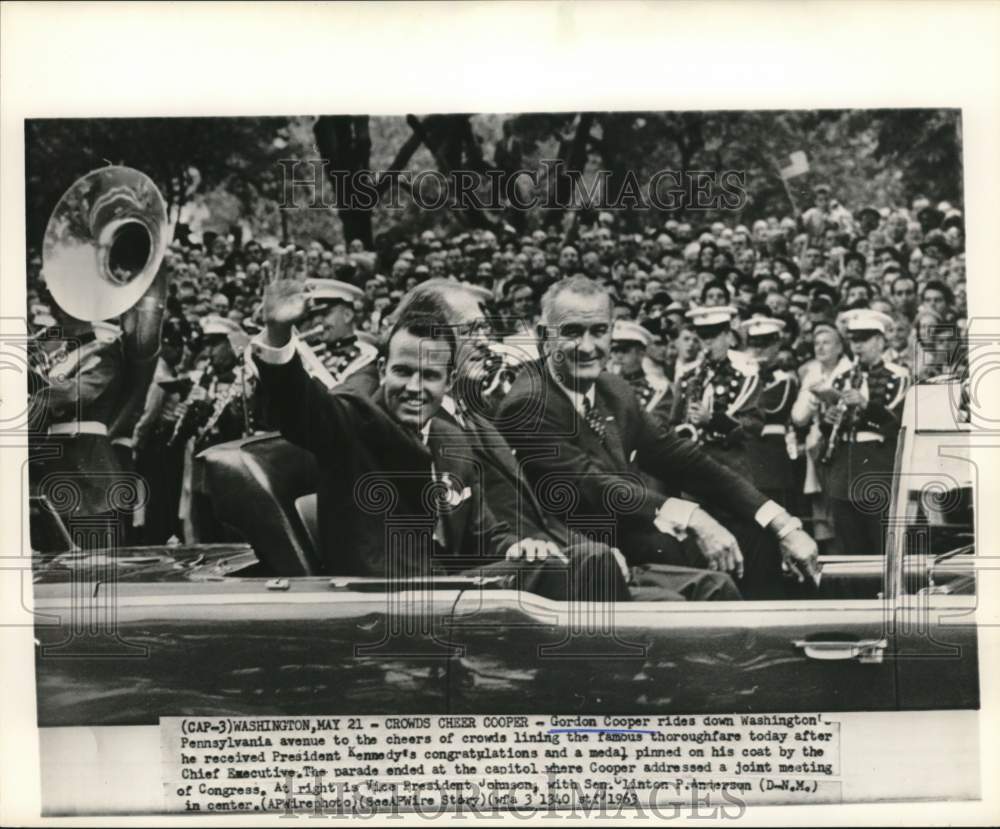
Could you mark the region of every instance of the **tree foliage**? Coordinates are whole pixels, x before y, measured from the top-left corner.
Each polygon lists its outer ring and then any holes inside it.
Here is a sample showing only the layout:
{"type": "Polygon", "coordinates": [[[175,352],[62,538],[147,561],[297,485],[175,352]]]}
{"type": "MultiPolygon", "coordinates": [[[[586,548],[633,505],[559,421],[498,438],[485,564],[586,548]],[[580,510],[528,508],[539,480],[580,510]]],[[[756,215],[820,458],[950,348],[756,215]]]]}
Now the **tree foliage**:
{"type": "MultiPolygon", "coordinates": [[[[402,207],[391,211],[381,204],[372,211],[339,211],[307,205],[279,211],[283,199],[281,159],[328,160],[332,168],[413,171],[434,167],[444,173],[464,168],[482,173],[493,168],[506,121],[524,168],[538,174],[538,184],[561,205],[580,205],[579,177],[542,169],[542,162],[561,159],[568,171],[580,170],[585,184],[601,169],[609,171],[603,186],[615,195],[631,174],[643,183],[659,170],[741,171],[749,199],[735,212],[742,221],[805,209],[816,183],[830,184],[837,199],[850,206],[908,204],[916,195],[962,203],[962,167],[960,111],[915,110],[841,110],[517,113],[502,115],[319,116],[252,118],[86,119],[33,120],[26,123],[28,242],[37,246],[56,201],[75,178],[106,163],[124,163],[148,173],[158,183],[174,213],[191,200],[213,199],[259,234],[295,239],[319,237],[332,241],[360,238],[370,247],[374,236],[390,231],[406,233],[434,226],[491,227],[501,222],[501,214],[475,210],[422,211],[404,196],[402,207]],[[784,182],[777,173],[793,151],[806,152],[810,173],[784,182]]],[[[635,227],[663,220],[662,210],[639,208],[622,211],[625,221],[635,227]]],[[[574,210],[557,207],[529,212],[527,224],[565,221],[574,210]]],[[[711,222],[720,212],[685,209],[674,218],[711,222]]]]}

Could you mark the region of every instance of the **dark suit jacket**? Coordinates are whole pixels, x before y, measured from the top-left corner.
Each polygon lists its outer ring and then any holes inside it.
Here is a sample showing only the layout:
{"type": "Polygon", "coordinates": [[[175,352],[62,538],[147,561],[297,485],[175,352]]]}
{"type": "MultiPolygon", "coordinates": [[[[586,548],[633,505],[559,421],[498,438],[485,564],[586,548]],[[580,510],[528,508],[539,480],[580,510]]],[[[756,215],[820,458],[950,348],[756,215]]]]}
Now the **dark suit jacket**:
{"type": "Polygon", "coordinates": [[[576,411],[567,394],[558,387],[541,361],[523,370],[499,408],[497,426],[515,450],[544,510],[560,511],[577,498],[572,510],[578,518],[591,516],[597,522],[613,520],[619,533],[649,532],[656,512],[668,495],[691,494],[701,503],[749,521],[767,498],[749,483],[713,460],[691,443],[658,426],[649,415],[641,411],[626,381],[608,373],[601,374],[596,385],[596,409],[604,419],[608,434],[604,443],[576,411]],[[640,472],[651,474],[663,486],[660,491],[644,485],[640,472]]]}
{"type": "Polygon", "coordinates": [[[461,442],[462,430],[442,420],[433,418],[427,447],[416,434],[395,422],[384,408],[381,395],[371,398],[338,389],[331,392],[307,375],[297,355],[289,363],[279,366],[256,360],[271,419],[288,440],[315,453],[319,465],[318,516],[323,559],[328,573],[388,577],[426,572],[432,564],[434,569],[458,569],[500,558],[515,539],[504,525],[495,520],[486,505],[475,464],[447,448],[461,442]],[[443,520],[442,550],[430,542],[439,517],[443,520]],[[436,481],[431,478],[432,460],[437,474],[436,481]],[[436,499],[443,494],[448,496],[445,505],[436,499]]]}
{"type": "MultiPolygon", "coordinates": [[[[551,539],[564,548],[573,542],[566,526],[542,508],[518,464],[517,457],[505,439],[491,422],[481,415],[474,413],[463,416],[465,423],[461,440],[450,445],[446,451],[461,454],[464,446],[468,451],[467,456],[480,467],[481,481],[487,496],[489,506],[495,518],[511,527],[518,538],[551,539]]],[[[455,418],[443,410],[438,416],[461,428],[455,418]]]]}
{"type": "MultiPolygon", "coordinates": [[[[516,537],[552,540],[564,550],[570,563],[567,571],[552,558],[544,562],[494,564],[482,572],[487,574],[516,573],[522,589],[558,600],[600,601],[629,599],[629,590],[610,554],[609,547],[569,527],[542,507],[508,443],[491,422],[480,413],[464,415],[465,424],[461,439],[450,442],[446,451],[471,458],[479,467],[482,482],[493,516],[514,529],[516,537]]],[[[636,595],[643,600],[696,601],[739,598],[739,594],[727,574],[662,564],[638,567],[632,571],[636,595]]],[[[458,426],[458,422],[443,410],[440,417],[458,426]]]]}

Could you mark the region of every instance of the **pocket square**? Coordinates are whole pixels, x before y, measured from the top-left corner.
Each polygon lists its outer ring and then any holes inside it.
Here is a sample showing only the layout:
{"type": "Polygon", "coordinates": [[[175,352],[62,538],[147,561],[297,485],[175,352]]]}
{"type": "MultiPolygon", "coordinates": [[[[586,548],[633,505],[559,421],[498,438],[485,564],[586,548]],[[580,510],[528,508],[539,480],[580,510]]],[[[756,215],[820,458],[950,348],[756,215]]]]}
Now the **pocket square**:
{"type": "Polygon", "coordinates": [[[458,506],[464,501],[470,498],[472,494],[471,488],[467,486],[460,493],[457,489],[448,489],[447,502],[449,506],[454,507],[458,506]]]}

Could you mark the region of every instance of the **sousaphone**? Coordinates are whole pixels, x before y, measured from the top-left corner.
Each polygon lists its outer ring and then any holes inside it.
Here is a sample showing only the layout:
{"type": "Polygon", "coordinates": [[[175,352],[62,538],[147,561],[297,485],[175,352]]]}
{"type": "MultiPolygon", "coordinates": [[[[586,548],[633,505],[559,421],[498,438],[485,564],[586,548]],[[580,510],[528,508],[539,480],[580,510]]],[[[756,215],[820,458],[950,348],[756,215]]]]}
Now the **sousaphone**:
{"type": "Polygon", "coordinates": [[[161,193],[149,177],[135,169],[122,166],[109,166],[92,171],[75,182],[64,194],[50,217],[43,242],[43,277],[54,300],[68,314],[83,321],[100,321],[117,317],[135,305],[144,295],[156,276],[170,240],[166,206],[161,193]]]}

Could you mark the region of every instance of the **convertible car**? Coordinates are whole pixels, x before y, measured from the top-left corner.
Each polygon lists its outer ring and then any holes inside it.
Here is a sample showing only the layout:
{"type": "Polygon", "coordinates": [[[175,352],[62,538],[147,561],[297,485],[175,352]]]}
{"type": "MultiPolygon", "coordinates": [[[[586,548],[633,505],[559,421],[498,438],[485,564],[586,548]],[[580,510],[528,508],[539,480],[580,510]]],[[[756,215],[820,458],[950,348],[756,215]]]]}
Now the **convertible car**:
{"type": "MultiPolygon", "coordinates": [[[[503,578],[455,577],[402,581],[316,575],[314,460],[272,434],[207,449],[198,459],[195,507],[201,538],[243,538],[216,543],[119,549],[115,555],[76,552],[65,535],[66,551],[36,561],[34,592],[38,721],[41,726],[155,724],[160,716],[436,713],[677,713],[943,709],[979,707],[973,502],[975,466],[967,459],[968,425],[957,403],[956,383],[911,388],[905,407],[892,486],[873,480],[863,496],[873,505],[891,498],[886,551],[823,559],[819,587],[811,598],[778,602],[643,602],[565,604],[513,589],[503,578]]],[[[33,532],[66,533],[46,503],[35,502],[33,532]]]]}

